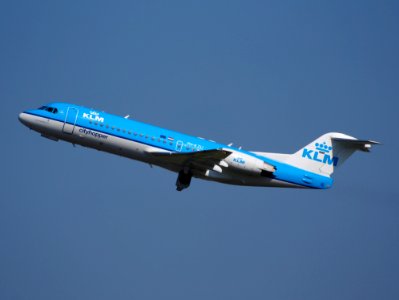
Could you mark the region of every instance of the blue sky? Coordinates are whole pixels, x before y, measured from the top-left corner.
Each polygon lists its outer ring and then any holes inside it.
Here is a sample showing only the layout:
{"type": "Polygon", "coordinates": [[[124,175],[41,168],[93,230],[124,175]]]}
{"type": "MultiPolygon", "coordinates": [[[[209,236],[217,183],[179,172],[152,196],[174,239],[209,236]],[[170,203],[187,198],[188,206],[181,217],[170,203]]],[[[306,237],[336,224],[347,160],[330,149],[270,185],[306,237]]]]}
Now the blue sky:
{"type": "Polygon", "coordinates": [[[2,164],[0,198],[0,299],[9,299],[349,299],[397,299],[399,295],[399,211],[397,183],[399,64],[399,4],[395,1],[41,1],[14,1],[2,4],[0,12],[0,97],[2,105],[2,164]],[[180,193],[175,192],[175,174],[137,162],[60,142],[56,143],[42,138],[18,123],[18,112],[52,101],[67,101],[121,115],[130,114],[132,118],[226,143],[232,142],[249,150],[292,153],[325,132],[336,131],[384,142],[370,154],[358,153],[336,172],[334,188],[326,191],[239,187],[194,180],[190,189],[180,193]]]}

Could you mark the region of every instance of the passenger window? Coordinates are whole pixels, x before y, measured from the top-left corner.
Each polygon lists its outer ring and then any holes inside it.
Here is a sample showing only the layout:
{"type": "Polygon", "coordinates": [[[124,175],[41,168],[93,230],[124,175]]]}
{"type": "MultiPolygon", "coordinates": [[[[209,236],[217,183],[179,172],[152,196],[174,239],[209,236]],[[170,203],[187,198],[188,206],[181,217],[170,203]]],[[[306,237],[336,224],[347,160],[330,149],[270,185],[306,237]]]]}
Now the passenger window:
{"type": "Polygon", "coordinates": [[[58,113],[58,109],[56,108],[54,108],[53,112],[54,114],[58,113]]]}

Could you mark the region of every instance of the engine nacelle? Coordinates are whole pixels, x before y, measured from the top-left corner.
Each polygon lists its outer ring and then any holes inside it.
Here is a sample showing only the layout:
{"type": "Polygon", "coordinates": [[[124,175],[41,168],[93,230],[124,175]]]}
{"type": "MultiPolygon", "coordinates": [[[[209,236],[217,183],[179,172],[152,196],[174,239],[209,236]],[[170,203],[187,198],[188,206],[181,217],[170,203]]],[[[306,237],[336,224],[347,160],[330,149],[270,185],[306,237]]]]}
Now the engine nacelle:
{"type": "Polygon", "coordinates": [[[228,163],[229,168],[237,170],[248,174],[257,175],[262,173],[262,171],[272,173],[276,170],[273,166],[266,163],[262,160],[243,153],[238,152],[234,152],[223,160],[228,163]]]}

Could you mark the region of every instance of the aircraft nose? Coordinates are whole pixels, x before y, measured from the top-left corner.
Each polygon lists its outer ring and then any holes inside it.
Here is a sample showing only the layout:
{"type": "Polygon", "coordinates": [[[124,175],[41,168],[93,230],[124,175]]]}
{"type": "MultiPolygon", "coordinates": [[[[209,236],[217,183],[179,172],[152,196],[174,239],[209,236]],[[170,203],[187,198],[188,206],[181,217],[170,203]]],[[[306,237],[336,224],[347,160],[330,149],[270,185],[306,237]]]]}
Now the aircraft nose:
{"type": "Polygon", "coordinates": [[[18,118],[21,123],[27,126],[28,126],[28,121],[27,114],[22,112],[22,113],[19,114],[18,118]]]}

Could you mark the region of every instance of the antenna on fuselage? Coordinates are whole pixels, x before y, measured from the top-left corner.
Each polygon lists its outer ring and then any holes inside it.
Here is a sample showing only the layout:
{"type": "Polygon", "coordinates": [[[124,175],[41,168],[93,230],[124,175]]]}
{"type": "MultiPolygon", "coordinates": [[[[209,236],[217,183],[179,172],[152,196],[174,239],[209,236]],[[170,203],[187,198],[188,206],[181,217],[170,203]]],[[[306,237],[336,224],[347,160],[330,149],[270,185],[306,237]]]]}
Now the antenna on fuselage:
{"type": "Polygon", "coordinates": [[[129,115],[127,115],[123,118],[127,119],[131,116],[129,115]]]}

